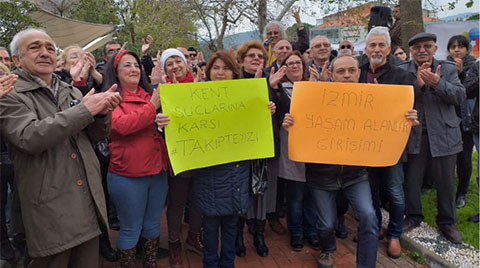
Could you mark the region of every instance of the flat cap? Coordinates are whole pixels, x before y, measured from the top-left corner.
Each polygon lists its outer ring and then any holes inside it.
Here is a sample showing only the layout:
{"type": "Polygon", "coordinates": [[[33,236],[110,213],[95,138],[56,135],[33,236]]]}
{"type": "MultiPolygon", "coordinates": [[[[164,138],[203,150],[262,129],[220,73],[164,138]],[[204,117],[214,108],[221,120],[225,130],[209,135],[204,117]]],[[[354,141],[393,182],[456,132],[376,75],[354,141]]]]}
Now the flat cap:
{"type": "Polygon", "coordinates": [[[436,35],[432,33],[422,32],[423,33],[419,33],[414,36],[408,41],[408,45],[411,46],[417,42],[422,41],[426,41],[433,40],[435,43],[437,39],[437,37],[436,35]]]}

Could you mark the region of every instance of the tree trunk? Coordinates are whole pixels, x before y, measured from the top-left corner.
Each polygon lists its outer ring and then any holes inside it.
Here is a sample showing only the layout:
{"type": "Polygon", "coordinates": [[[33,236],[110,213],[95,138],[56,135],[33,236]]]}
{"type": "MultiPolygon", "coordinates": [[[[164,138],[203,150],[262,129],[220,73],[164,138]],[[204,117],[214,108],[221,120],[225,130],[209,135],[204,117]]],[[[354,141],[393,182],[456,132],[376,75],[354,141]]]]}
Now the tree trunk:
{"type": "Polygon", "coordinates": [[[422,13],[422,7],[421,0],[400,0],[400,14],[402,23],[401,32],[402,43],[402,47],[409,51],[408,40],[416,34],[424,31],[424,27],[422,13]]]}
{"type": "Polygon", "coordinates": [[[259,33],[262,39],[262,37],[263,31],[266,24],[267,16],[267,0],[259,0],[258,3],[258,18],[257,25],[259,33]]]}

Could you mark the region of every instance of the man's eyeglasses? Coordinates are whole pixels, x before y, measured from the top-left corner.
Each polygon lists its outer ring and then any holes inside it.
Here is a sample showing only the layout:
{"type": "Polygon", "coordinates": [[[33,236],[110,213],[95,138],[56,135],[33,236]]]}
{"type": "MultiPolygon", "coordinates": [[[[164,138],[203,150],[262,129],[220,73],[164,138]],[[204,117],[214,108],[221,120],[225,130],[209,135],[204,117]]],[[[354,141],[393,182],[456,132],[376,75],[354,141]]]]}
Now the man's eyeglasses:
{"type": "Polygon", "coordinates": [[[107,51],[107,54],[112,55],[118,53],[120,50],[120,48],[116,49],[111,49],[107,51]]]}
{"type": "Polygon", "coordinates": [[[263,54],[259,54],[252,53],[245,55],[250,58],[255,58],[257,56],[259,58],[263,58],[263,54]]]}
{"type": "Polygon", "coordinates": [[[318,49],[322,47],[322,46],[326,48],[330,47],[330,44],[328,43],[320,43],[316,44],[312,47],[318,49]]]}
{"type": "Polygon", "coordinates": [[[434,44],[424,44],[422,45],[416,44],[412,46],[412,48],[411,46],[412,50],[419,50],[423,47],[426,50],[428,50],[432,48],[433,46],[434,48],[434,44]]]}
{"type": "Polygon", "coordinates": [[[298,66],[302,65],[302,61],[300,60],[296,61],[294,61],[285,63],[286,66],[290,68],[292,68],[294,66],[298,66]]]}
{"type": "Polygon", "coordinates": [[[188,55],[191,57],[195,57],[198,55],[196,53],[192,53],[188,55]]]}
{"type": "Polygon", "coordinates": [[[353,47],[350,45],[341,45],[341,49],[350,49],[353,47]]]}

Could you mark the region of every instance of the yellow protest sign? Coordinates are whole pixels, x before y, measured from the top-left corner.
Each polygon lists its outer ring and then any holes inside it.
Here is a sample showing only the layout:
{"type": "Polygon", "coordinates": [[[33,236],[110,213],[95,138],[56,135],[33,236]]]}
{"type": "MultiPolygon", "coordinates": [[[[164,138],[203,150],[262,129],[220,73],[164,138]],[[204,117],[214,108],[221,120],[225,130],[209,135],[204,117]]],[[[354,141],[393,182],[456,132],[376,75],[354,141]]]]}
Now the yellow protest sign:
{"type": "Polygon", "coordinates": [[[268,106],[268,92],[266,78],[259,79],[248,79],[160,85],[160,94],[163,113],[169,116],[170,121],[165,130],[167,148],[173,169],[175,174],[188,170],[243,160],[273,157],[274,153],[273,135],[271,115],[268,106]]]}
{"type": "Polygon", "coordinates": [[[289,158],[295,161],[302,162],[366,166],[390,166],[397,163],[406,145],[411,128],[411,121],[407,120],[405,116],[408,110],[412,109],[414,97],[413,86],[325,82],[295,82],[291,106],[291,113],[294,119],[294,124],[289,130],[289,158]]]}

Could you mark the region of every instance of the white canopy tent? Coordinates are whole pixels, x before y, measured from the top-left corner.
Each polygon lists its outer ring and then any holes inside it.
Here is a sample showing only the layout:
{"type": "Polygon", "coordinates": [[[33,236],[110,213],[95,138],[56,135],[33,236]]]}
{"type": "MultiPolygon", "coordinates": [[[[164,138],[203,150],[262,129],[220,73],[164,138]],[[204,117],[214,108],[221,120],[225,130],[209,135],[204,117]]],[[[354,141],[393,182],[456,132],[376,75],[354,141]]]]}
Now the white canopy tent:
{"type": "Polygon", "coordinates": [[[113,34],[116,28],[112,25],[96,24],[69,19],[56,15],[44,10],[40,10],[29,13],[29,16],[37,22],[41,24],[42,26],[55,42],[59,48],[63,49],[69,45],[76,44],[82,47],[87,51],[92,51],[101,46],[113,38],[113,34]]]}

